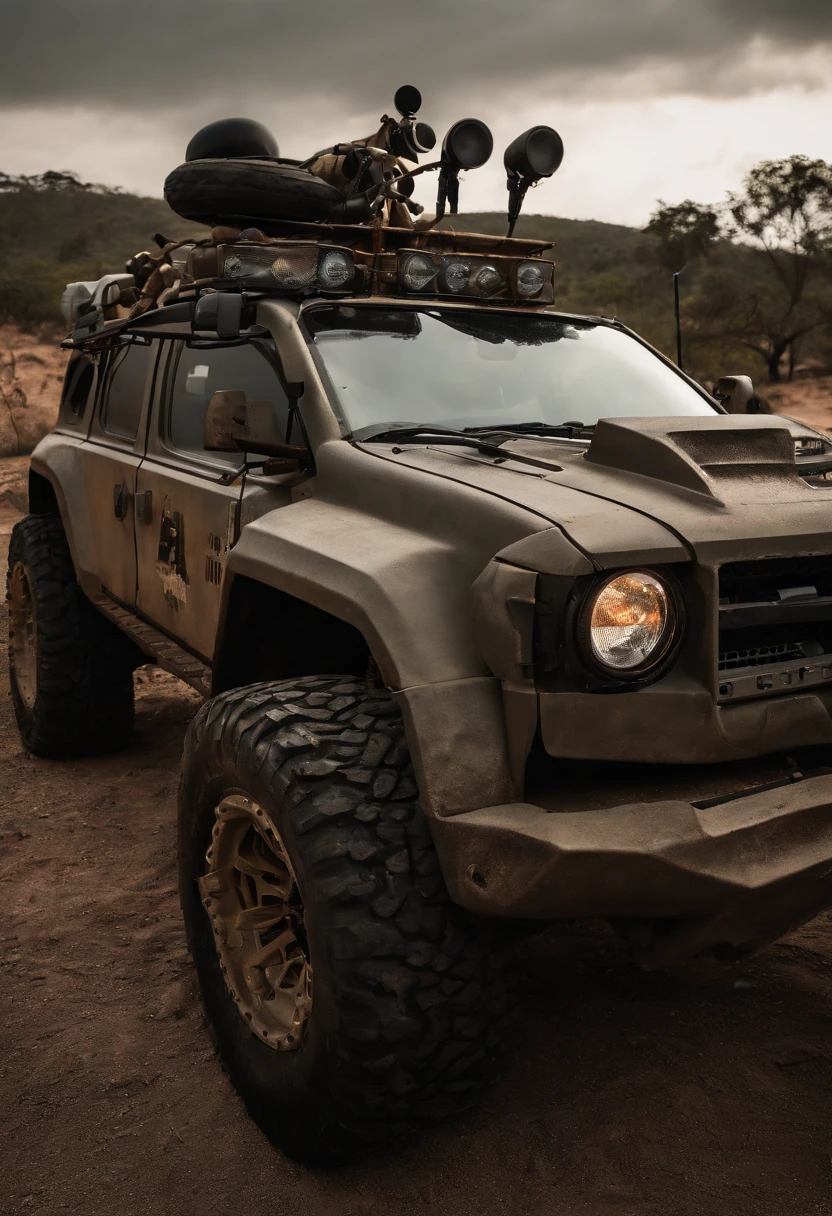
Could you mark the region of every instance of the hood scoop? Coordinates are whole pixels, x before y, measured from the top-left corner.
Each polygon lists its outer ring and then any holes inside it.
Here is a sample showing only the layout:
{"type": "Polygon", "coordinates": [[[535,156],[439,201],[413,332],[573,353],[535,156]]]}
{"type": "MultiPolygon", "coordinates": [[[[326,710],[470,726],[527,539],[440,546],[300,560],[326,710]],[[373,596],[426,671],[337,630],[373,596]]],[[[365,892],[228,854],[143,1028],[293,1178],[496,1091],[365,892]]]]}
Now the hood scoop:
{"type": "Polygon", "coordinates": [[[599,421],[585,458],[587,462],[623,472],[636,474],[692,491],[718,501],[744,494],[752,487],[757,494],[763,486],[772,491],[785,482],[793,488],[797,480],[793,436],[785,420],[774,417],[756,416],[744,417],[716,415],[704,417],[603,419],[599,421]]]}

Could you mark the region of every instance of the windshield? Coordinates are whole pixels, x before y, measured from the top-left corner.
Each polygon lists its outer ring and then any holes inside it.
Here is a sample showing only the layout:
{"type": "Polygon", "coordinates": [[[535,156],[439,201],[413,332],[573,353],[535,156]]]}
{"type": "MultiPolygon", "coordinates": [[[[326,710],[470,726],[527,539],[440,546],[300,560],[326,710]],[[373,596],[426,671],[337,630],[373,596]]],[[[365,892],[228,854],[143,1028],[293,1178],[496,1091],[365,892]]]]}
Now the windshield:
{"type": "Polygon", "coordinates": [[[550,316],[486,313],[463,310],[332,307],[311,309],[304,317],[352,434],[386,425],[433,423],[459,428],[531,423],[555,425],[570,421],[592,426],[601,417],[705,415],[715,412],[708,401],[653,353],[629,335],[607,325],[550,316]]]}

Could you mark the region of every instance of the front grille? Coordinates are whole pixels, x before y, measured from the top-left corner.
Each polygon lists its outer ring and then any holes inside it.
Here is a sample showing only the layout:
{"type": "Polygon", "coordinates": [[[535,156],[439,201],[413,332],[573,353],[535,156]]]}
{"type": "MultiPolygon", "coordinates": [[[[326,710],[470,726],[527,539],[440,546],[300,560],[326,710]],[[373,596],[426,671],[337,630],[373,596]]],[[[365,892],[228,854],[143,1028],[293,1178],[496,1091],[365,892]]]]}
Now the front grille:
{"type": "Polygon", "coordinates": [[[720,568],[719,575],[720,602],[749,602],[770,599],[778,588],[791,586],[814,585],[820,597],[832,595],[832,555],[816,555],[805,557],[765,559],[727,563],[720,568]]]}
{"type": "Polygon", "coordinates": [[[763,645],[734,650],[723,651],[719,652],[719,670],[724,671],[747,667],[764,666],[806,657],[799,643],[786,643],[763,645]]]}
{"type": "MultiPolygon", "coordinates": [[[[729,563],[719,570],[719,673],[735,673],[750,669],[776,671],[790,664],[807,664],[799,670],[811,673],[815,659],[832,654],[832,556],[820,555],[810,557],[767,559],[729,563]]],[[[791,682],[780,680],[773,682],[754,677],[751,684],[762,692],[790,690],[791,682]]]]}

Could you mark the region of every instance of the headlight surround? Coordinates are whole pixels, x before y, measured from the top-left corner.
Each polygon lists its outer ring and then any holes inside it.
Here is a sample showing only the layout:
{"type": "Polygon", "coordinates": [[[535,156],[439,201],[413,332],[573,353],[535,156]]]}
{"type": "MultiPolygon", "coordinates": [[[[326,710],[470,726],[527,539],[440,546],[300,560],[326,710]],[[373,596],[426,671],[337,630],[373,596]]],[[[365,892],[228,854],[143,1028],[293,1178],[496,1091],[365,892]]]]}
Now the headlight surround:
{"type": "Polygon", "coordinates": [[[322,289],[338,291],[343,289],[353,281],[355,274],[355,266],[353,257],[343,250],[339,249],[322,250],[318,266],[318,278],[322,289]]]}
{"type": "Polygon", "coordinates": [[[451,297],[483,301],[496,300],[535,306],[554,302],[554,262],[542,259],[517,258],[513,256],[484,254],[480,252],[443,254],[437,250],[401,249],[395,256],[395,278],[387,267],[382,267],[376,284],[382,294],[397,295],[401,293],[451,297]]]}
{"type": "Polygon", "coordinates": [[[434,285],[437,273],[437,267],[433,258],[426,253],[417,252],[406,255],[400,262],[399,268],[400,280],[406,290],[418,292],[426,290],[434,285]]]}
{"type": "Polygon", "coordinates": [[[533,261],[526,261],[518,264],[515,271],[515,291],[517,296],[523,299],[531,299],[541,294],[546,284],[546,276],[542,265],[533,261]]]}
{"type": "Polygon", "coordinates": [[[347,292],[354,286],[356,275],[355,259],[352,250],[320,245],[316,242],[288,242],[242,243],[226,246],[221,250],[219,274],[224,277],[238,280],[243,288],[266,290],[277,288],[289,292],[298,292],[318,289],[325,292],[347,292]]]}
{"type": "Polygon", "coordinates": [[[641,678],[659,668],[679,638],[680,601],[675,588],[669,579],[649,570],[627,570],[611,574],[590,590],[585,599],[579,617],[580,641],[584,655],[590,666],[606,675],[622,680],[641,678]]]}
{"type": "Polygon", "coordinates": [[[470,280],[469,291],[474,295],[482,298],[486,298],[496,295],[504,285],[505,279],[495,263],[490,261],[483,261],[474,270],[470,280]]]}
{"type": "Polygon", "coordinates": [[[439,283],[440,291],[456,294],[466,293],[469,288],[469,282],[471,274],[471,259],[458,256],[450,256],[442,259],[439,283]]]}

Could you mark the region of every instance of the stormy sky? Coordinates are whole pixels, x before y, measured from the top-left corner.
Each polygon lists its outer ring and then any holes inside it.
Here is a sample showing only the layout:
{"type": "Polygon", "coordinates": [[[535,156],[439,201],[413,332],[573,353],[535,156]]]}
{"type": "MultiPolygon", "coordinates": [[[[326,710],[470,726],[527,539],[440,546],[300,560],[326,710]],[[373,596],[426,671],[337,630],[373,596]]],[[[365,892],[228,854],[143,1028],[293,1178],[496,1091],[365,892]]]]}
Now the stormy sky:
{"type": "MultiPolygon", "coordinates": [[[[215,0],[4,0],[2,22],[4,51],[0,85],[0,168],[10,173],[72,168],[84,178],[159,196],[166,173],[183,158],[188,137],[205,122],[228,115],[254,116],[275,131],[283,155],[304,157],[327,143],[371,133],[399,83],[415,83],[424,94],[423,117],[441,133],[457,117],[477,116],[487,121],[496,135],[493,160],[463,183],[462,209],[503,209],[506,200],[501,150],[513,136],[537,121],[554,125],[563,135],[567,154],[560,173],[529,196],[527,210],[637,224],[644,224],[657,198],[717,201],[757,160],[799,152],[832,160],[832,0],[504,0],[215,0]]],[[[435,191],[431,180],[417,195],[431,210],[435,191]]]]}

